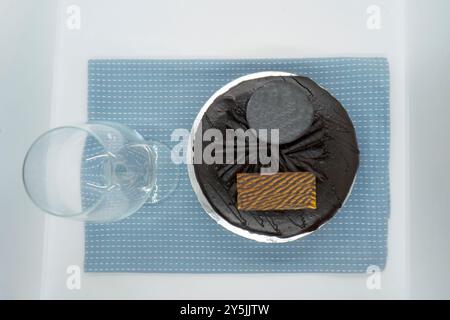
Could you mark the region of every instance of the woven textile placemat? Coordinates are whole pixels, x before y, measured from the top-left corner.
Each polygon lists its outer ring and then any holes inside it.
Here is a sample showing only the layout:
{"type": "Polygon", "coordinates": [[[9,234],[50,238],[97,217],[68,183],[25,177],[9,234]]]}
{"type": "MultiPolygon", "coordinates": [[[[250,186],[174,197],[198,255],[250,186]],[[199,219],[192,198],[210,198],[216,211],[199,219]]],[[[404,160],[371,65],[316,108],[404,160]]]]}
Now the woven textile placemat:
{"type": "Polygon", "coordinates": [[[191,187],[186,167],[182,172],[178,189],[167,199],[155,205],[147,204],[136,213],[122,221],[109,224],[85,224],[85,272],[186,272],[190,273],[305,272],[364,272],[372,264],[384,269],[387,252],[387,231],[390,207],[389,192],[389,65],[385,58],[319,58],[312,59],[233,60],[89,60],[89,95],[88,108],[89,120],[103,120],[120,122],[134,128],[147,139],[163,142],[172,146],[177,142],[170,142],[170,134],[177,128],[191,129],[193,121],[201,107],[214,92],[230,81],[247,74],[263,71],[283,71],[310,77],[334,95],[347,110],[355,126],[361,154],[360,165],[353,190],[346,204],[331,221],[318,231],[302,239],[287,244],[265,244],[242,238],[229,232],[215,222],[203,211],[191,187]]]}

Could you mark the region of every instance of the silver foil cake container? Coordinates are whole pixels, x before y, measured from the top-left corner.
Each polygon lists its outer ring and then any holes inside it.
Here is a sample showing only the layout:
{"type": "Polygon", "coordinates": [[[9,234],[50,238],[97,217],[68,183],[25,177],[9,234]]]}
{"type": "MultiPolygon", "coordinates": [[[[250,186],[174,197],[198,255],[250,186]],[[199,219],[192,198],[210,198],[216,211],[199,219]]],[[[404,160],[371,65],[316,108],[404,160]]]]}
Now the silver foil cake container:
{"type": "MultiPolygon", "coordinates": [[[[187,166],[189,178],[193,189],[204,211],[221,226],[233,233],[243,237],[249,239],[264,243],[284,243],[296,240],[315,232],[324,226],[329,220],[322,224],[315,230],[290,237],[284,238],[255,233],[248,230],[237,227],[231,224],[216,212],[204,194],[196,177],[193,162],[193,149],[195,134],[205,113],[216,98],[225,93],[233,87],[237,86],[242,82],[259,78],[274,76],[296,76],[296,74],[277,71],[267,71],[263,72],[253,73],[238,78],[228,83],[213,94],[206,102],[200,110],[195,119],[191,130],[190,137],[188,141],[187,156],[188,161],[187,166]]],[[[356,174],[352,185],[342,206],[343,207],[351,193],[356,179],[356,174]]]]}

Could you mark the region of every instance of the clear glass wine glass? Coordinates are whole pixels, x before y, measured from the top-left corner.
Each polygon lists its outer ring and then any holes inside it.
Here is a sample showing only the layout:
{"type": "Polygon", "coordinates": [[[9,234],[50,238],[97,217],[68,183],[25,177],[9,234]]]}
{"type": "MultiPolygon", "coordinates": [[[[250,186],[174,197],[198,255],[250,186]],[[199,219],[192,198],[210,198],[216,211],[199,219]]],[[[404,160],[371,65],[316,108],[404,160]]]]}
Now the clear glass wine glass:
{"type": "Polygon", "coordinates": [[[176,187],[178,181],[179,167],[171,161],[170,149],[161,143],[145,140],[140,134],[126,126],[110,122],[89,122],[85,124],[59,127],[42,134],[32,145],[25,158],[23,168],[23,181],[28,194],[35,204],[43,210],[53,215],[94,222],[106,222],[122,219],[137,211],[146,202],[155,203],[168,196],[176,187]]]}

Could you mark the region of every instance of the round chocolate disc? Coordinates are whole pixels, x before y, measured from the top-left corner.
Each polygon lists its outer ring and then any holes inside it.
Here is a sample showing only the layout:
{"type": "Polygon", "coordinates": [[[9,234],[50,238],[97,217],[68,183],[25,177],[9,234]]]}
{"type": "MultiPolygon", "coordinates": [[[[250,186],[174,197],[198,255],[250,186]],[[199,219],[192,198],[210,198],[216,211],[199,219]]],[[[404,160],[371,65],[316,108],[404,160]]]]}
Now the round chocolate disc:
{"type": "Polygon", "coordinates": [[[283,80],[277,80],[268,83],[257,89],[251,96],[247,105],[246,113],[246,117],[250,127],[257,130],[262,129],[279,129],[279,144],[289,143],[301,137],[304,132],[310,127],[313,121],[314,108],[310,99],[307,91],[302,87],[283,80]]]}

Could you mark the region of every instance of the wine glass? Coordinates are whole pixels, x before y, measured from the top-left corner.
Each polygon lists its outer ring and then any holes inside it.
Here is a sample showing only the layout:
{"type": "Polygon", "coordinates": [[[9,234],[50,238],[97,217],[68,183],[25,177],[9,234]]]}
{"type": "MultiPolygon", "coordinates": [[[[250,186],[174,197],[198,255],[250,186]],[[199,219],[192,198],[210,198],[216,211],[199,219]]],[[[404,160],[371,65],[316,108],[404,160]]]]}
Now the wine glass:
{"type": "Polygon", "coordinates": [[[146,202],[157,203],[172,193],[176,187],[180,168],[171,161],[170,149],[161,143],[152,141],[146,141],[139,133],[122,124],[110,122],[89,122],[84,124],[60,127],[51,130],[38,137],[27,152],[23,167],[23,179],[26,191],[34,203],[43,210],[53,215],[85,221],[106,222],[122,219],[137,211],[146,202]]]}

